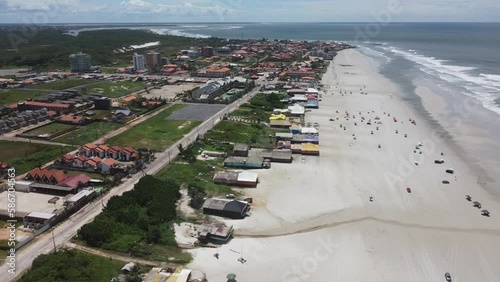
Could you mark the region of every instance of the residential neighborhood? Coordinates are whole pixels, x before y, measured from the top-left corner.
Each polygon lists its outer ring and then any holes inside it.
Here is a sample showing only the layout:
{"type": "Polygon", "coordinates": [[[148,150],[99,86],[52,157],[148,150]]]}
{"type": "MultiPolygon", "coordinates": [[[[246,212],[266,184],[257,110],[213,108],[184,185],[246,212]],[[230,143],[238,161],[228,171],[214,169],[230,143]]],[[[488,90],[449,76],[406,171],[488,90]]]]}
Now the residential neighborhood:
{"type": "MultiPolygon", "coordinates": [[[[241,40],[226,44],[193,46],[178,51],[175,55],[158,53],[157,44],[145,44],[146,50],[134,50],[130,57],[130,65],[115,68],[94,65],[92,56],[83,52],[69,54],[70,69],[44,73],[24,72],[3,80],[3,91],[19,93],[1,108],[0,131],[5,139],[0,142],[23,142],[27,153],[34,145],[44,149],[36,151],[37,161],[20,169],[16,169],[28,155],[18,152],[2,163],[2,173],[13,167],[18,171],[16,189],[20,205],[17,216],[23,223],[22,231],[31,235],[18,245],[29,245],[32,239],[59,224],[70,224],[64,220],[69,216],[90,212],[85,206],[105,206],[102,201],[125,187],[129,194],[136,189],[143,189],[140,181],[133,187],[132,180],[138,181],[152,169],[163,175],[160,180],[175,186],[188,200],[173,198],[179,206],[187,206],[176,212],[178,216],[198,222],[200,230],[186,223],[172,227],[178,246],[209,246],[229,243],[233,235],[233,225],[224,219],[241,220],[252,216],[253,197],[245,196],[245,189],[258,190],[261,183],[260,170],[273,170],[274,164],[292,164],[301,161],[300,155],[319,156],[319,125],[307,121],[307,112],[319,108],[323,91],[320,78],[338,51],[351,47],[345,44],[316,41],[263,40],[241,40]],[[179,178],[172,178],[184,162],[196,165],[179,178]],[[225,127],[243,132],[225,135],[225,127]],[[208,173],[198,170],[199,165],[208,168],[208,173]]],[[[158,281],[177,277],[177,281],[205,281],[203,272],[186,268],[155,268],[143,272],[143,281],[158,281]]],[[[75,229],[84,241],[96,234],[86,232],[94,223],[75,229]]],[[[7,201],[9,184],[6,180],[2,185],[4,192],[0,193],[0,202],[7,201]]],[[[131,273],[133,265],[126,264],[120,279],[131,273]]],[[[174,252],[182,257],[188,255],[180,248],[174,252]]],[[[0,215],[7,218],[7,212],[0,207],[0,215]]]]}

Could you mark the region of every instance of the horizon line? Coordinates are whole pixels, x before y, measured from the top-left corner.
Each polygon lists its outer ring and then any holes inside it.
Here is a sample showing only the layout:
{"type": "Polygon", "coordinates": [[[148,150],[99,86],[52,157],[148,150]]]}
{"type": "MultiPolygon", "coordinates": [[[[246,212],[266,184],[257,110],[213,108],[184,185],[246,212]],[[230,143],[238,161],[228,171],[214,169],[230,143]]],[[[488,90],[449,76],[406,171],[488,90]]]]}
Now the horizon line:
{"type": "MultiPolygon", "coordinates": [[[[269,23],[288,24],[296,24],[300,23],[309,24],[352,24],[356,23],[361,24],[380,23],[377,21],[337,21],[339,22],[331,21],[316,21],[318,22],[310,21],[257,21],[259,22],[251,21],[227,22],[223,22],[191,21],[187,21],[185,22],[55,22],[39,24],[33,23],[0,23],[0,25],[33,25],[42,26],[60,24],[105,24],[265,24],[269,23]]],[[[434,23],[444,24],[449,23],[449,24],[462,23],[462,24],[467,23],[473,24],[500,23],[500,21],[394,21],[396,22],[385,23],[389,25],[392,24],[407,24],[411,23],[415,24],[434,23]]]]}

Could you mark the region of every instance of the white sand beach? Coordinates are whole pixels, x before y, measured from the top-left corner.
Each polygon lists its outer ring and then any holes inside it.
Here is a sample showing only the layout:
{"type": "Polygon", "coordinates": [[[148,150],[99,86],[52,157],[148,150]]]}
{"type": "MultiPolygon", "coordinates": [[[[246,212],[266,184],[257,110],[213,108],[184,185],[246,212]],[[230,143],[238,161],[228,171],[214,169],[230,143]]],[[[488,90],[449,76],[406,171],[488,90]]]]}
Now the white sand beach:
{"type": "MultiPolygon", "coordinates": [[[[481,180],[475,169],[468,164],[434,126],[420,117],[418,112],[404,101],[397,86],[374,71],[367,57],[355,50],[347,50],[338,55],[323,78],[325,90],[319,109],[306,113],[306,122],[319,122],[321,156],[295,157],[293,164],[272,164],[271,169],[258,171],[260,182],[257,188],[244,190],[246,195],[255,198],[250,217],[239,221],[226,220],[235,227],[235,238],[228,244],[216,249],[207,248],[191,250],[195,260],[188,266],[206,272],[209,281],[225,281],[227,273],[236,272],[238,282],[319,281],[415,281],[445,281],[444,273],[449,272],[454,281],[500,281],[500,229],[500,203],[480,185],[481,180]],[[466,194],[482,204],[482,208],[475,208],[466,198],[466,194]],[[488,209],[492,213],[490,218],[481,215],[481,209],[488,209]],[[445,164],[434,164],[438,159],[444,159],[445,164]],[[448,168],[453,168],[454,174],[445,173],[448,168]],[[241,257],[247,260],[244,264],[237,261],[241,257]],[[220,255],[219,259],[212,257],[217,251],[220,255]],[[415,149],[418,143],[424,144],[420,149],[415,149]],[[409,119],[415,119],[416,125],[411,123],[409,119]],[[373,124],[366,124],[370,118],[373,124]]],[[[425,102],[439,108],[444,106],[437,98],[429,94],[425,102]]],[[[421,94],[425,95],[427,89],[420,89],[421,94]]]]}

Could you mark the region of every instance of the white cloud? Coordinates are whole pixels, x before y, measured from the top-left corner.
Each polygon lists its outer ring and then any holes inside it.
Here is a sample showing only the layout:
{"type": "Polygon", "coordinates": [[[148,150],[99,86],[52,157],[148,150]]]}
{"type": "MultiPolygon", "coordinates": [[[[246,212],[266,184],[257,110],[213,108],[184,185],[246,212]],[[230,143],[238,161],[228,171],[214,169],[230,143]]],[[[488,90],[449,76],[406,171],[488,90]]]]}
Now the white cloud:
{"type": "Polygon", "coordinates": [[[145,14],[150,13],[176,15],[176,16],[183,15],[206,15],[210,14],[221,15],[226,15],[231,14],[235,12],[235,10],[220,4],[215,5],[211,5],[205,6],[193,4],[189,2],[185,2],[184,4],[171,5],[165,4],[155,4],[142,0],[127,0],[120,3],[121,9],[119,10],[131,13],[141,13],[145,14]]]}
{"type": "Polygon", "coordinates": [[[4,0],[0,2],[0,7],[2,8],[2,12],[7,13],[17,13],[42,12],[46,12],[55,15],[71,12],[85,13],[99,11],[103,10],[107,6],[106,4],[98,5],[94,5],[88,1],[78,0],[4,0]]]}

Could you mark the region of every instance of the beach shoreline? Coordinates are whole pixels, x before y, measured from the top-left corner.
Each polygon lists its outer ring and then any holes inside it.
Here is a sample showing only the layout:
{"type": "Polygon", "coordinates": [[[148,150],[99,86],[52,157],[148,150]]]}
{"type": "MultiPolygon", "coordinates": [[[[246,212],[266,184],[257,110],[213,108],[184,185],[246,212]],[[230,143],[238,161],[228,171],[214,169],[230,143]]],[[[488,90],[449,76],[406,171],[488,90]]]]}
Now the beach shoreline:
{"type": "MultiPolygon", "coordinates": [[[[244,190],[245,196],[252,197],[257,204],[252,210],[250,217],[240,221],[224,220],[235,227],[235,239],[217,249],[204,248],[191,250],[194,260],[188,267],[205,271],[209,280],[223,281],[227,273],[233,272],[238,275],[238,281],[328,281],[443,281],[444,272],[449,272],[462,281],[498,281],[500,270],[493,268],[494,262],[500,259],[500,246],[496,243],[500,236],[500,224],[493,219],[500,209],[498,202],[479,185],[476,173],[413,107],[400,98],[401,91],[398,86],[373,70],[367,57],[356,50],[341,51],[329,67],[323,78],[324,92],[320,108],[306,114],[306,121],[320,124],[321,157],[307,156],[303,161],[297,156],[292,164],[273,164],[272,169],[259,171],[260,185],[255,189],[244,190]],[[483,217],[464,196],[471,195],[493,214],[493,218],[483,217]],[[444,159],[446,164],[434,164],[435,159],[444,159]],[[453,176],[444,171],[451,167],[455,170],[453,176]],[[241,264],[236,260],[244,256],[247,263],[241,264]],[[220,260],[213,257],[215,252],[220,253],[220,260]]],[[[419,89],[421,95],[429,94],[426,101],[437,98],[424,89],[419,89]]],[[[444,103],[432,103],[438,107],[444,103]]]]}

